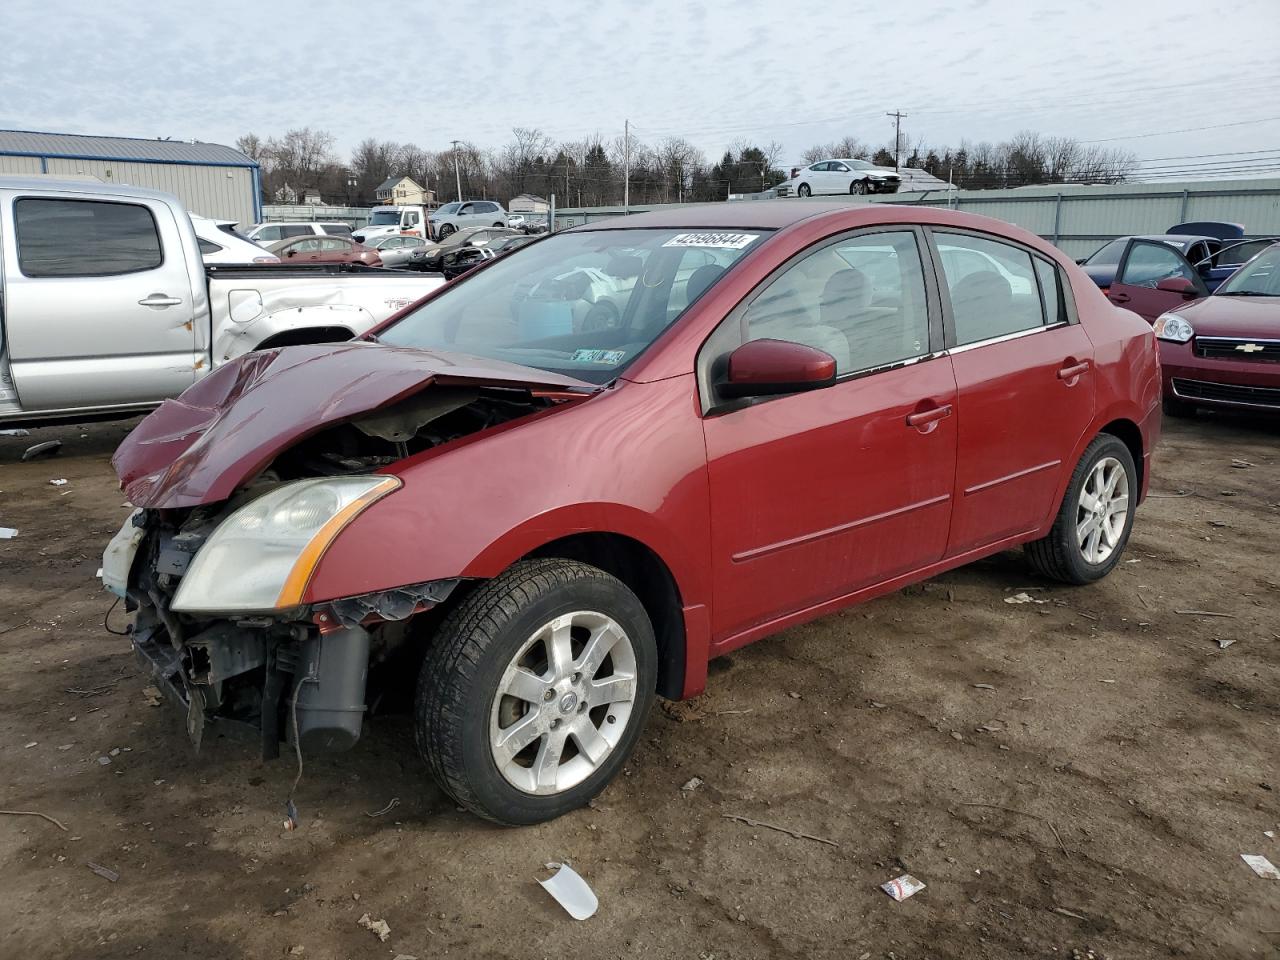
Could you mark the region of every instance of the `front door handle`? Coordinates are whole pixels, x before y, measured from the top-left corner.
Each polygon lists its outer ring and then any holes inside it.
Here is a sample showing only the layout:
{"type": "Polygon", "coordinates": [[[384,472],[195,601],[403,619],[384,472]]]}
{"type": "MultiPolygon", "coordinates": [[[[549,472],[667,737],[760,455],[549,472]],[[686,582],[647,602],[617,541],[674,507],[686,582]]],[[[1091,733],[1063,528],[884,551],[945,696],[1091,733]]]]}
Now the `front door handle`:
{"type": "Polygon", "coordinates": [[[1109,299],[1114,303],[1126,303],[1130,301],[1131,297],[1124,293],[1109,293],[1109,299]]]}
{"type": "Polygon", "coordinates": [[[906,425],[915,428],[930,428],[939,421],[948,417],[952,414],[953,408],[951,404],[943,404],[927,409],[914,412],[906,416],[906,425]]]}
{"type": "Polygon", "coordinates": [[[1090,362],[1086,360],[1076,363],[1069,363],[1060,368],[1057,374],[1058,378],[1065,381],[1071,381],[1088,371],[1090,367],[1090,362]]]}
{"type": "Polygon", "coordinates": [[[183,302],[181,298],[168,296],[167,294],[159,293],[154,293],[138,301],[139,305],[154,307],[164,307],[178,305],[183,302]]]}

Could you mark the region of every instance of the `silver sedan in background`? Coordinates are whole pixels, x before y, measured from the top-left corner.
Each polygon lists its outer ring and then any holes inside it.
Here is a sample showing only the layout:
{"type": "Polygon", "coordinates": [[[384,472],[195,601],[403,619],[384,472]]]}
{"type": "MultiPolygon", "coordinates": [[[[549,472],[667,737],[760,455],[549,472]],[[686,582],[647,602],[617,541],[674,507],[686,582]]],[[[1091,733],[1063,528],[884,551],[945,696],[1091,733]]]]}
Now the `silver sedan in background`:
{"type": "Polygon", "coordinates": [[[404,235],[396,235],[379,239],[370,243],[373,248],[377,250],[384,267],[395,268],[402,267],[409,262],[415,250],[419,250],[429,243],[424,238],[404,235]]]}

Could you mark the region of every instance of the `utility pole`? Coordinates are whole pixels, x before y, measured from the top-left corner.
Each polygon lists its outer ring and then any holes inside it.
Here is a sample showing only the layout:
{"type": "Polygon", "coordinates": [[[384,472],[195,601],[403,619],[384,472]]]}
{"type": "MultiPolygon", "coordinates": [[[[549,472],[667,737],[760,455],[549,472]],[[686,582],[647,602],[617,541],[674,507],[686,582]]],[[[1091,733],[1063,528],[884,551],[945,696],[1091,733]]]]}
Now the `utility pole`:
{"type": "Polygon", "coordinates": [[[900,172],[900,162],[901,144],[900,127],[901,121],[906,115],[897,110],[897,111],[886,113],[886,116],[895,118],[895,172],[900,172]]]}
{"type": "Polygon", "coordinates": [[[630,159],[629,140],[629,120],[624,120],[624,215],[627,215],[629,211],[629,163],[630,159]]]}
{"type": "Polygon", "coordinates": [[[460,182],[460,177],[458,155],[458,145],[461,141],[455,140],[451,141],[454,156],[453,156],[455,171],[455,181],[457,192],[457,198],[460,202],[462,198],[460,182]]]}

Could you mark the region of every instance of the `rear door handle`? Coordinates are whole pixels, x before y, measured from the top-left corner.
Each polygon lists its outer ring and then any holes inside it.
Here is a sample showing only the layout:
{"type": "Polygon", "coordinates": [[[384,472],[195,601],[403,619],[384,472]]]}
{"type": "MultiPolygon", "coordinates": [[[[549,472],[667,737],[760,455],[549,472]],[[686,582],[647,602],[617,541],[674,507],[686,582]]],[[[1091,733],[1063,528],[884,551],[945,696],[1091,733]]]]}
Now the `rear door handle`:
{"type": "Polygon", "coordinates": [[[160,293],[154,293],[138,301],[139,305],[155,307],[163,307],[182,304],[182,298],[173,297],[160,293]]]}
{"type": "Polygon", "coordinates": [[[1090,369],[1090,364],[1088,360],[1064,366],[1057,373],[1057,377],[1062,380],[1071,380],[1083,374],[1090,369]]]}
{"type": "Polygon", "coordinates": [[[1110,293],[1109,296],[1110,300],[1115,303],[1125,303],[1129,302],[1131,298],[1129,295],[1122,293],[1110,293]]]}
{"type": "Polygon", "coordinates": [[[912,413],[906,417],[906,424],[911,427],[919,428],[936,422],[951,416],[953,408],[951,404],[944,404],[929,409],[912,413]]]}

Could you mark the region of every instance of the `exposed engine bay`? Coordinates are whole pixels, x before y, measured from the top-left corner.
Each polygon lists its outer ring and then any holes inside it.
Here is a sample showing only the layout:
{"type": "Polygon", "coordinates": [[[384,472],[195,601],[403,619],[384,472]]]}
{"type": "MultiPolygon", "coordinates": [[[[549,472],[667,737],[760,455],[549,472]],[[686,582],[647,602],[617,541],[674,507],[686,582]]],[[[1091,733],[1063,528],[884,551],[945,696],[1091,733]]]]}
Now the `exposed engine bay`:
{"type": "Polygon", "coordinates": [[[281,738],[293,738],[309,749],[342,750],[356,743],[370,702],[369,672],[411,653],[410,636],[425,626],[417,617],[447,600],[461,581],[443,580],[257,615],[209,616],[178,612],[172,603],[199,550],[236,511],[287,483],[310,478],[369,474],[417,454],[555,406],[564,396],[541,396],[526,388],[435,386],[390,406],[327,427],[280,452],[266,468],[238,488],[229,499],[192,508],[138,510],[107,551],[129,540],[136,548],[127,576],[126,607],[136,614],[132,642],[164,693],[185,711],[187,732],[198,749],[207,728],[257,730],[264,758],[278,755],[281,738]]]}

